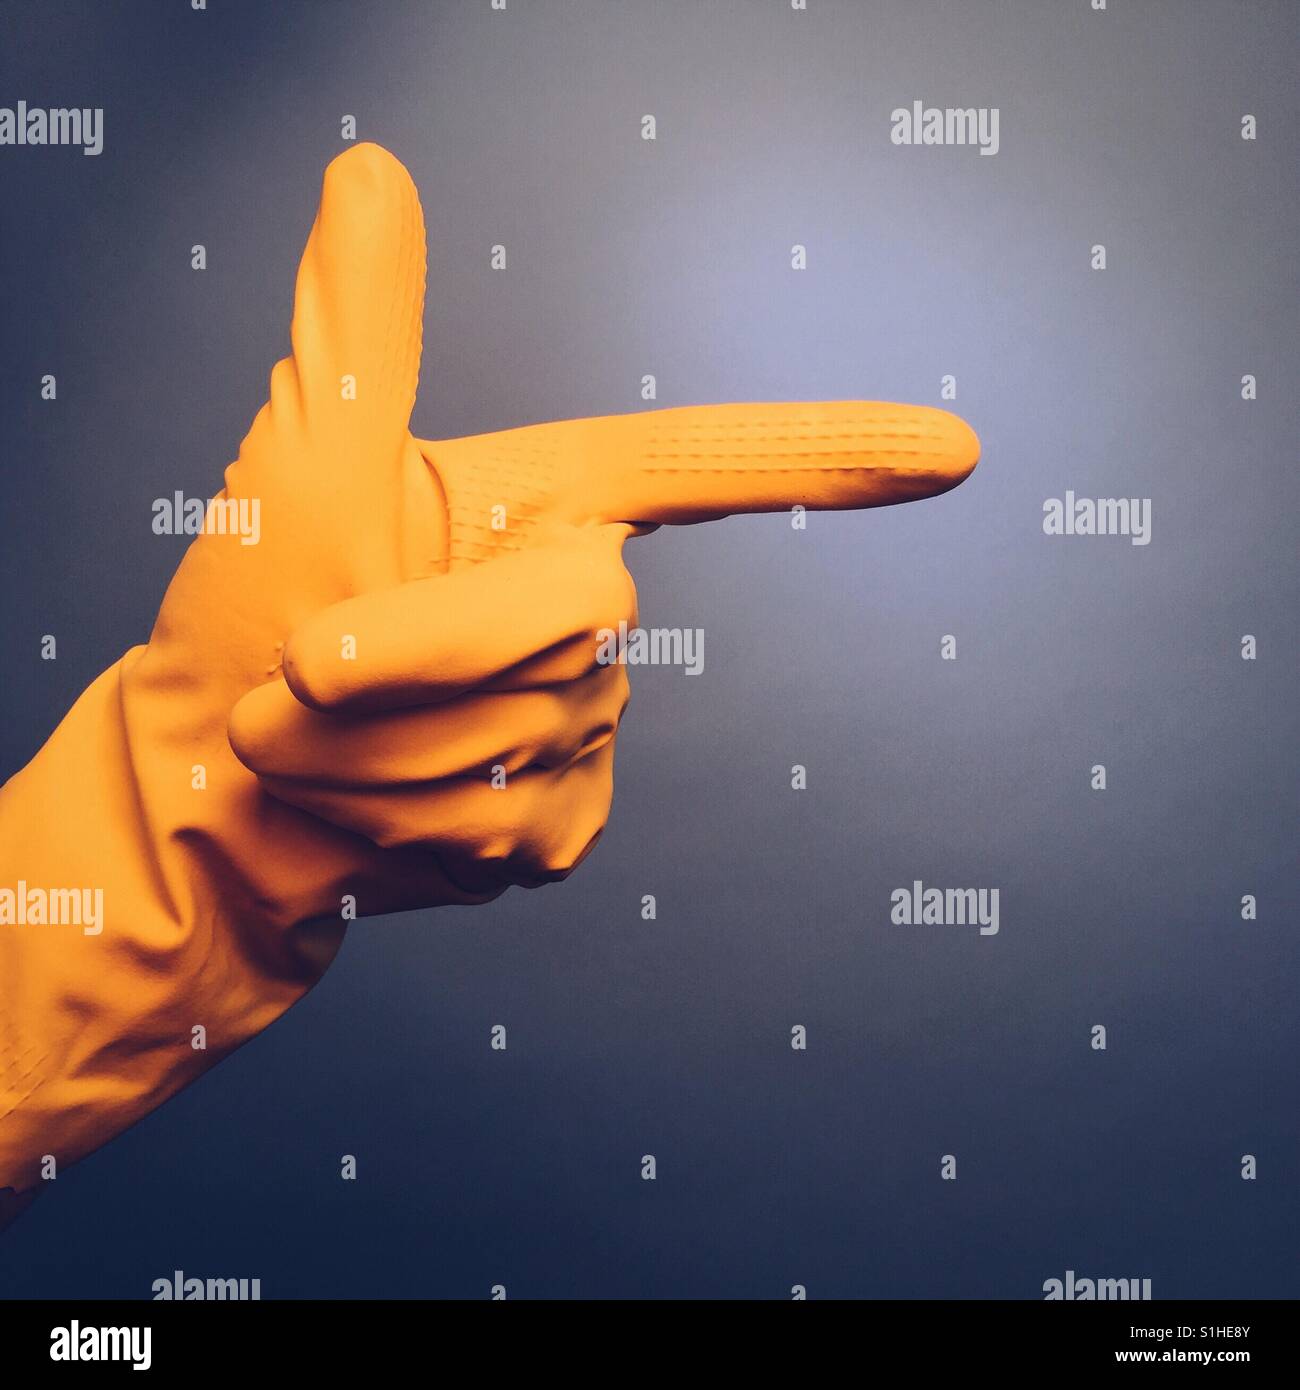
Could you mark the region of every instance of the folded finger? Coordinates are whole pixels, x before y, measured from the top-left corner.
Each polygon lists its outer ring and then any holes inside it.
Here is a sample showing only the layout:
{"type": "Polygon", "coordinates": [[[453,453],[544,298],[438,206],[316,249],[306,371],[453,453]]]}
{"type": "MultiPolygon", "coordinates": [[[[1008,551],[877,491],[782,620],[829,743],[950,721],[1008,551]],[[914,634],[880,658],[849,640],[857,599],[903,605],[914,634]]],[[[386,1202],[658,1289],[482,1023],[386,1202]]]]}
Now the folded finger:
{"type": "Polygon", "coordinates": [[[503,693],[468,694],[440,705],[369,713],[337,713],[309,708],[296,699],[283,679],[257,688],[240,701],[230,719],[230,742],[243,763],[259,775],[341,788],[408,786],[500,768],[510,775],[530,766],[561,768],[613,736],[629,697],[625,667],[601,665],[579,679],[555,685],[503,693]]]}
{"type": "Polygon", "coordinates": [[[563,769],[533,768],[506,778],[502,786],[489,777],[458,778],[425,785],[351,789],[320,786],[293,779],[263,778],[264,788],[277,798],[368,839],[387,850],[421,847],[453,863],[473,866],[480,874],[513,883],[552,881],[571,873],[603,826],[612,800],[613,740],[563,769]]]}
{"type": "Polygon", "coordinates": [[[636,590],[619,554],[624,532],[594,528],[573,534],[572,544],[529,548],[468,568],[351,598],[314,615],[292,635],[282,659],[286,685],[301,702],[319,710],[369,710],[441,703],[489,682],[494,689],[576,677],[593,667],[601,629],[616,629],[620,621],[635,622],[636,590]]]}

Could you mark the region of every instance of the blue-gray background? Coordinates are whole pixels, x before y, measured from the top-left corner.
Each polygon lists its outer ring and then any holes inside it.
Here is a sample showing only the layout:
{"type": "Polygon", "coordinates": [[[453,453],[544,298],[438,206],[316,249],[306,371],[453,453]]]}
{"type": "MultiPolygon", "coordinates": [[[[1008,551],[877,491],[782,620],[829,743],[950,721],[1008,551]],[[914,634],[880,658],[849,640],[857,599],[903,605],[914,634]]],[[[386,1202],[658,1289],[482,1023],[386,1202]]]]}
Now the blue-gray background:
{"type": "Polygon", "coordinates": [[[490,905],[359,923],[315,993],[207,1078],[73,1170],[0,1240],[0,1294],[141,1296],[170,1272],[262,1278],[263,1296],[469,1296],[718,1296],[1035,1296],[1057,1274],[1151,1278],[1159,1296],[1297,1296],[1296,770],[1296,6],[1268,3],[916,0],[619,4],[586,0],[432,3],[7,3],[0,18],[0,104],[104,106],[105,153],[0,147],[0,639],[4,653],[0,773],[23,765],[88,681],[146,633],[185,542],[150,533],[152,498],[214,491],[285,350],[294,271],[344,114],[406,162],[421,190],[430,234],[426,353],[415,432],[431,437],[638,408],[641,375],[657,375],[660,406],[741,399],[878,398],[937,404],[945,373],[985,449],[973,479],[945,498],[875,513],[751,518],[659,534],[629,549],[646,624],[705,628],[705,674],[641,668],[620,742],[614,817],[599,850],[568,883],[490,905]],[[1001,933],[889,924],[889,891],[914,880],[1001,888],[1001,933]],[[1041,503],[1064,494],[1153,498],[1153,543],[1045,537],[1041,503]],[[1001,152],[891,146],[889,112],[912,103],[1000,108],[1001,152]],[[341,1154],[358,1155],[359,1181],[339,1181],[341,1154]],[[58,375],[58,403],[38,399],[43,373],[58,375]],[[45,632],[59,635],[59,660],[38,660],[45,632]],[[1259,921],[1240,921],[1242,894],[1258,895],[1259,921]]]}

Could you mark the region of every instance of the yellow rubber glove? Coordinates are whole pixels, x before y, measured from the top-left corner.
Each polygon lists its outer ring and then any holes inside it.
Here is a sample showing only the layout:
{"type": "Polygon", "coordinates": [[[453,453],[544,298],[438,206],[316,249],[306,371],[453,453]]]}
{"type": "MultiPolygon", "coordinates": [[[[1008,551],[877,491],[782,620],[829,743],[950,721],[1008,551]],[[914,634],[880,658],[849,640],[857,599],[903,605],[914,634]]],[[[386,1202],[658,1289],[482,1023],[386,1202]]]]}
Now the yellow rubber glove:
{"type": "Polygon", "coordinates": [[[22,1190],[107,1141],[278,1017],[320,978],[352,917],[494,897],[510,883],[533,885],[567,875],[598,837],[610,806],[614,734],[627,698],[626,667],[596,663],[597,631],[635,623],[635,590],[620,558],[623,540],[662,523],[694,522],[746,510],[879,507],[951,489],[975,466],[979,443],[963,421],[935,409],[872,403],[729,405],[547,424],[467,439],[419,442],[408,431],[420,360],[425,255],[420,201],[404,167],[375,145],[360,145],[331,163],[297,280],[291,356],[282,362],[217,501],[260,505],[259,543],[213,532],[196,537],[173,580],[147,646],[133,648],[85,692],[33,761],[0,790],[0,1186],[22,1190]]]}

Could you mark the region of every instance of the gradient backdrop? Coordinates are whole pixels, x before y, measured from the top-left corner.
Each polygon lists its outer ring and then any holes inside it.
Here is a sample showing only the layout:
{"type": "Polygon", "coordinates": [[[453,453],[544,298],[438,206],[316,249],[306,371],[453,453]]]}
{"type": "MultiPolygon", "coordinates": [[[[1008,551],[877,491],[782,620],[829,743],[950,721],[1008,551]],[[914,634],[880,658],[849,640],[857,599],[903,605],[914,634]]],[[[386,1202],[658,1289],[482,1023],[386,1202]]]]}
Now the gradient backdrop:
{"type": "Polygon", "coordinates": [[[660,533],[628,548],[647,626],[703,626],[705,673],[640,668],[620,742],[614,815],[599,850],[568,883],[493,903],[358,923],[313,995],[209,1076],[59,1181],[0,1241],[0,1295],[145,1297],[163,1275],[260,1277],[265,1296],[621,1297],[960,1297],[1038,1297],[1051,1276],[1151,1277],[1156,1298],[1300,1295],[1296,860],[1297,36],[1295,4],[1005,0],[722,0],[315,3],[7,3],[0,14],[0,104],[104,106],[105,152],[0,147],[0,774],[22,766],[91,678],[146,634],[186,541],[151,534],[152,499],[216,490],[286,348],[294,273],[344,114],[407,163],[422,193],[430,241],[425,363],[414,431],[429,438],[639,408],[642,374],[658,377],[658,404],[855,397],[937,404],[946,373],[985,450],[973,479],[944,498],[879,512],[813,516],[802,533],[780,514],[660,533]],[[1041,504],[1064,493],[1152,498],[1153,542],[1044,536],[1041,504]],[[1001,151],[892,146],[889,112],[913,102],[999,108],[1001,151]],[[890,925],[890,890],[913,883],[1000,888],[1001,931],[890,925]],[[339,1181],[341,1154],[358,1156],[359,1181],[339,1181]]]}

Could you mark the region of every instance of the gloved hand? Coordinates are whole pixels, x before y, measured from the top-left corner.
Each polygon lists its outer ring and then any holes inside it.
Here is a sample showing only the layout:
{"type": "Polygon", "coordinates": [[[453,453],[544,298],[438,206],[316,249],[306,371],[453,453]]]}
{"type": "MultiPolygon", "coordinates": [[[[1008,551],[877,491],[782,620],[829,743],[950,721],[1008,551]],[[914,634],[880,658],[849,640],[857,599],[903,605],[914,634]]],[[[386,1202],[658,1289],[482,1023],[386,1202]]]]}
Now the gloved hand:
{"type": "Polygon", "coordinates": [[[104,1143],[278,1017],[321,976],[352,917],[493,898],[511,883],[533,885],[567,875],[599,836],[611,801],[613,738],[627,698],[626,667],[596,664],[597,630],[635,622],[635,590],[620,558],[623,540],[662,523],[696,522],[739,511],[879,506],[929,496],[955,486],[976,464],[979,443],[963,421],[936,409],[869,403],[699,407],[535,426],[466,439],[419,442],[408,431],[420,360],[425,237],[417,193],[403,166],[380,148],[362,144],[332,162],[297,280],[291,355],[273,368],[269,402],[256,417],[217,501],[260,503],[260,542],[210,532],[193,541],[168,591],[148,645],[132,649],[85,692],[34,760],[0,790],[0,888],[103,890],[101,926],[0,923],[0,1187],[33,1188],[50,1156],[62,1167],[104,1143]]]}

